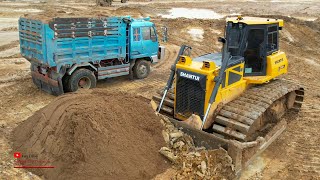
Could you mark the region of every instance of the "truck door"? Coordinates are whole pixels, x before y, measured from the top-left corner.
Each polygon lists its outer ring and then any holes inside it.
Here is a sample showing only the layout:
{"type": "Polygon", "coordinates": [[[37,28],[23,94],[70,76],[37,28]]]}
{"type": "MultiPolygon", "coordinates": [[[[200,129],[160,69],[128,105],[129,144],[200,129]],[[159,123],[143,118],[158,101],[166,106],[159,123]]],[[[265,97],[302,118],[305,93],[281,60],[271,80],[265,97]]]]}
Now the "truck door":
{"type": "Polygon", "coordinates": [[[141,33],[141,27],[132,27],[131,42],[131,55],[134,56],[141,56],[139,55],[143,54],[142,40],[141,33]]]}
{"type": "Polygon", "coordinates": [[[156,30],[155,32],[155,27],[151,26],[144,26],[146,27],[141,27],[142,37],[142,43],[144,54],[146,54],[148,56],[152,56],[157,55],[158,51],[159,44],[157,39],[156,30]]]}

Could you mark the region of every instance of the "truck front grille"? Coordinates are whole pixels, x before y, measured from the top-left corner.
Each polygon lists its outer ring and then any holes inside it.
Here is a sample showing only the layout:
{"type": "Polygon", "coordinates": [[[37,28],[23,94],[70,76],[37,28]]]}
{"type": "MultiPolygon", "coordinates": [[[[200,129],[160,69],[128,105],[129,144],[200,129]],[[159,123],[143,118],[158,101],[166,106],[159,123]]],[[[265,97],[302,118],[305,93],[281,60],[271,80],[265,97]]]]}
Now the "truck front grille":
{"type": "Polygon", "coordinates": [[[177,81],[176,90],[176,102],[175,113],[179,114],[187,118],[193,114],[199,115],[202,119],[204,115],[205,90],[205,81],[196,81],[182,77],[178,77],[177,81]]]}

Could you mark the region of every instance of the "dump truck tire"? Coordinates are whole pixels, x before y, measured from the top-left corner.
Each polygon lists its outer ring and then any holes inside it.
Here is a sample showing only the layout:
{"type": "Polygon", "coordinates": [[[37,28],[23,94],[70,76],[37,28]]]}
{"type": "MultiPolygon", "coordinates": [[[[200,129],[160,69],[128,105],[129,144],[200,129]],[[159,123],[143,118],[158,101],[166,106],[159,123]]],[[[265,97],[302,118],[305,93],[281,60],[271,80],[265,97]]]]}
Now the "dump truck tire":
{"type": "Polygon", "coordinates": [[[133,68],[133,71],[134,75],[137,79],[141,79],[145,78],[149,75],[150,71],[150,62],[145,60],[138,60],[135,64],[133,68]]]}
{"type": "Polygon", "coordinates": [[[69,91],[74,92],[78,90],[79,89],[88,89],[96,87],[96,83],[97,81],[95,76],[93,72],[87,69],[78,69],[71,75],[68,84],[68,90],[71,90],[69,91]]]}
{"type": "Polygon", "coordinates": [[[107,7],[112,5],[112,0],[98,0],[97,3],[98,6],[107,7]]]}
{"type": "Polygon", "coordinates": [[[121,3],[126,3],[128,1],[126,0],[121,0],[121,3]]]}

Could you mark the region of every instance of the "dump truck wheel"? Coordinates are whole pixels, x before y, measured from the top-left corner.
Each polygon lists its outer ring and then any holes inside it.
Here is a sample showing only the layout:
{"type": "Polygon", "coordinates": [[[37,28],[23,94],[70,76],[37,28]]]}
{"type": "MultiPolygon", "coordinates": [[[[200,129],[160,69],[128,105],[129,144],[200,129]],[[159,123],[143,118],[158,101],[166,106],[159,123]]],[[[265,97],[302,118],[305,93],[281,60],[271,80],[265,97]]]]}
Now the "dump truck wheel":
{"type": "Polygon", "coordinates": [[[126,3],[128,1],[126,0],[121,0],[121,3],[126,3]]]}
{"type": "Polygon", "coordinates": [[[150,71],[150,62],[145,60],[140,60],[136,62],[133,68],[133,72],[135,77],[139,79],[141,79],[145,78],[149,75],[150,71]]]}
{"type": "Polygon", "coordinates": [[[69,91],[74,92],[78,90],[79,89],[88,89],[96,87],[96,81],[97,81],[95,76],[92,71],[91,71],[87,69],[79,69],[75,71],[70,77],[68,85],[68,90],[71,90],[69,91]]]}
{"type": "Polygon", "coordinates": [[[98,2],[100,6],[107,7],[112,5],[112,0],[99,0],[99,2],[98,2]]]}

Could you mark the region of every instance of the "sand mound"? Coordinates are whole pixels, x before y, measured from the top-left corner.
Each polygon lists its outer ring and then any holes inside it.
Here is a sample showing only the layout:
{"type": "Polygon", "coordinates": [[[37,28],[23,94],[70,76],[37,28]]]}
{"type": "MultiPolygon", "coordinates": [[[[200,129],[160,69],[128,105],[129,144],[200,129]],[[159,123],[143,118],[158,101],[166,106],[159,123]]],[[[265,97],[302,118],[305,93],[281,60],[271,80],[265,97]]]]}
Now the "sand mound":
{"type": "Polygon", "coordinates": [[[123,94],[110,94],[95,91],[85,94],[72,94],[59,97],[47,106],[37,112],[18,126],[14,131],[13,136],[13,150],[21,152],[22,155],[31,156],[39,161],[27,162],[23,165],[40,165],[53,166],[56,168],[50,169],[30,169],[34,173],[43,176],[47,179],[90,179],[94,178],[109,179],[150,179],[168,168],[169,164],[165,160],[158,152],[161,147],[165,145],[162,135],[163,126],[161,125],[160,120],[149,107],[148,101],[140,97],[123,94]]]}

